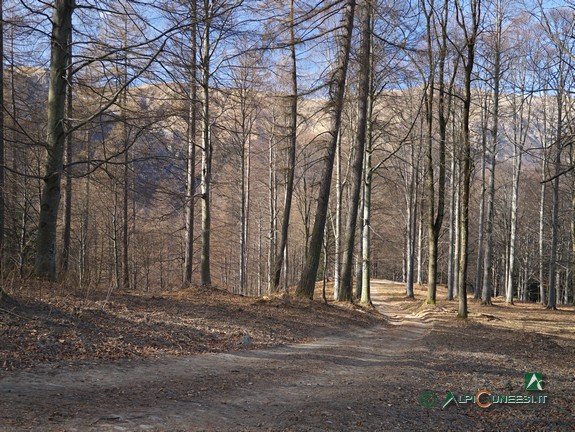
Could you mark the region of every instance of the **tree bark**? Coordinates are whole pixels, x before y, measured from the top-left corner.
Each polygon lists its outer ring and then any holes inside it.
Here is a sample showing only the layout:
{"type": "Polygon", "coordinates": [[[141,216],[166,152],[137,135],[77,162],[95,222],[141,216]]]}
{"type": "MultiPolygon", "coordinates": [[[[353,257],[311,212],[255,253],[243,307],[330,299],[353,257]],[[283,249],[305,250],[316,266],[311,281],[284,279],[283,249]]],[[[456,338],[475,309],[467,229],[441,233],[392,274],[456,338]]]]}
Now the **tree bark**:
{"type": "Polygon", "coordinates": [[[361,188],[362,184],[363,165],[368,116],[370,61],[371,27],[371,12],[370,1],[365,1],[362,8],[362,31],[359,55],[360,66],[359,73],[358,116],[357,131],[353,159],[351,169],[351,177],[350,206],[347,220],[343,253],[341,283],[338,300],[343,301],[352,301],[353,296],[352,289],[352,265],[361,188]]]}
{"type": "MultiPolygon", "coordinates": [[[[5,264],[4,266],[5,248],[5,172],[4,168],[5,160],[5,146],[4,141],[5,135],[4,112],[5,108],[4,99],[4,64],[3,61],[0,65],[0,280],[4,277],[5,264]]],[[[4,40],[3,36],[4,26],[4,9],[3,0],[0,0],[0,58],[4,60],[4,40]]],[[[4,292],[2,288],[0,288],[0,299],[4,292]]]]}
{"type": "MultiPolygon", "coordinates": [[[[72,207],[72,178],[69,172],[65,181],[65,203],[64,226],[63,240],[62,263],[61,268],[64,275],[68,272],[69,264],[71,241],[72,207]]],[[[67,77],[66,110],[68,119],[72,117],[73,102],[72,73],[72,33],[70,31],[68,45],[68,58],[67,77]]],[[[73,155],[72,152],[72,133],[70,132],[66,135],[65,144],[65,156],[66,164],[71,164],[73,155]]]]}
{"type": "Polygon", "coordinates": [[[450,225],[449,230],[448,266],[448,277],[447,300],[453,300],[454,298],[455,275],[456,264],[455,266],[456,237],[455,233],[457,224],[455,200],[456,200],[456,161],[455,146],[454,146],[451,163],[450,182],[450,198],[449,221],[450,225]]]}
{"type": "Polygon", "coordinates": [[[489,184],[487,192],[487,207],[485,224],[484,255],[483,275],[482,286],[481,301],[482,305],[491,305],[493,292],[492,285],[493,276],[492,261],[493,236],[494,214],[495,186],[495,177],[498,136],[501,68],[501,55],[502,21],[501,2],[498,0],[496,6],[496,35],[494,55],[493,90],[492,95],[491,144],[489,156],[490,167],[489,170],[489,184]]]}
{"type": "Polygon", "coordinates": [[[211,187],[211,176],[212,148],[210,128],[210,111],[209,104],[210,100],[209,89],[211,47],[210,40],[210,31],[212,10],[213,6],[211,2],[204,0],[204,8],[206,16],[204,25],[202,63],[202,100],[203,104],[202,111],[202,179],[201,183],[202,189],[202,238],[201,261],[201,285],[207,287],[211,286],[210,255],[211,219],[210,197],[211,187]]]}
{"type": "MultiPolygon", "coordinates": [[[[270,213],[268,240],[269,240],[268,251],[268,295],[277,289],[275,278],[276,271],[275,264],[277,249],[277,179],[275,143],[275,113],[273,113],[272,128],[270,133],[268,153],[268,167],[269,171],[268,175],[269,189],[269,215],[270,213]]],[[[281,265],[280,267],[280,278],[281,276],[281,265]]],[[[279,286],[279,278],[278,283],[279,286]]]]}
{"type": "Polygon", "coordinates": [[[334,247],[335,251],[334,256],[334,300],[338,300],[341,283],[340,281],[341,271],[341,247],[342,241],[341,237],[342,213],[342,201],[343,203],[342,192],[341,165],[342,156],[341,141],[341,136],[338,135],[335,160],[336,178],[335,182],[336,194],[335,224],[334,231],[334,247]]]}
{"type": "MultiPolygon", "coordinates": [[[[557,269],[557,252],[559,232],[559,188],[561,168],[562,139],[563,131],[563,88],[561,84],[556,96],[557,104],[557,118],[555,142],[555,156],[554,165],[553,194],[551,230],[550,258],[549,261],[549,288],[547,305],[547,309],[555,310],[557,305],[557,289],[556,285],[557,281],[556,273],[557,269]]],[[[559,80],[563,80],[562,76],[559,80]]]]}
{"type": "Polygon", "coordinates": [[[294,180],[297,138],[298,91],[297,70],[296,42],[295,37],[294,0],[290,0],[290,38],[291,74],[290,120],[290,129],[288,153],[288,163],[286,177],[286,187],[284,203],[284,211],[281,228],[280,236],[275,263],[275,271],[273,284],[274,290],[278,289],[281,277],[282,267],[285,263],[285,272],[284,276],[286,283],[286,288],[288,283],[287,265],[287,244],[294,187],[294,180]]]}
{"type": "MultiPolygon", "coordinates": [[[[427,171],[428,206],[428,247],[429,251],[428,272],[428,290],[426,304],[436,304],[437,278],[438,242],[444,216],[445,200],[445,174],[447,127],[447,114],[449,108],[446,104],[445,77],[445,63],[447,55],[447,24],[449,13],[449,3],[445,0],[443,8],[443,18],[441,24],[441,37],[438,64],[439,68],[438,76],[439,82],[438,102],[440,138],[439,143],[439,157],[437,187],[437,211],[435,206],[436,200],[433,152],[433,106],[435,86],[434,72],[430,72],[426,97],[427,171]]],[[[428,60],[433,66],[433,52],[431,16],[435,11],[431,10],[426,13],[428,30],[428,60]]],[[[433,8],[433,1],[429,7],[433,8]]]]}
{"type": "Polygon", "coordinates": [[[342,112],[353,27],[355,7],[355,0],[347,0],[343,28],[343,32],[337,37],[339,50],[330,84],[330,100],[329,104],[330,118],[329,136],[320,185],[313,229],[309,248],[297,290],[299,296],[313,298],[319,263],[330,193],[334,161],[338,135],[340,130],[342,112]]]}
{"type": "Polygon", "coordinates": [[[487,155],[487,139],[488,127],[487,102],[485,102],[482,111],[482,144],[481,167],[481,190],[479,208],[479,216],[477,248],[476,275],[474,291],[474,299],[478,301],[481,297],[483,272],[485,220],[485,208],[487,189],[486,183],[487,155]]]}
{"type": "Polygon", "coordinates": [[[191,1],[191,25],[190,29],[191,41],[190,65],[188,75],[189,84],[188,117],[187,152],[186,181],[185,222],[185,239],[184,276],[183,284],[186,286],[192,284],[193,267],[194,225],[194,216],[195,204],[194,197],[195,191],[196,139],[197,85],[196,81],[197,65],[197,14],[196,1],[191,1]]]}
{"type": "Polygon", "coordinates": [[[66,70],[68,63],[69,50],[67,45],[72,31],[72,16],[75,6],[73,0],[55,0],[52,22],[50,65],[50,80],[48,90],[46,155],[43,176],[44,184],[41,196],[40,214],[37,237],[36,262],[34,272],[36,276],[42,279],[55,280],[56,276],[56,241],[58,214],[61,192],[61,181],[66,134],[64,128],[64,123],[66,103],[66,70]]]}
{"type": "Polygon", "coordinates": [[[473,69],[475,61],[475,48],[478,31],[480,16],[480,4],[481,0],[472,0],[470,5],[471,21],[471,27],[467,28],[463,16],[463,12],[460,8],[460,21],[461,27],[465,35],[466,52],[466,57],[464,60],[464,88],[462,124],[463,142],[462,169],[461,212],[460,232],[461,238],[459,265],[460,269],[459,280],[459,298],[458,317],[463,318],[467,318],[468,314],[467,303],[467,281],[468,259],[468,246],[469,240],[468,236],[469,226],[469,207],[471,172],[471,146],[470,123],[470,116],[472,96],[472,90],[471,86],[473,69]]]}

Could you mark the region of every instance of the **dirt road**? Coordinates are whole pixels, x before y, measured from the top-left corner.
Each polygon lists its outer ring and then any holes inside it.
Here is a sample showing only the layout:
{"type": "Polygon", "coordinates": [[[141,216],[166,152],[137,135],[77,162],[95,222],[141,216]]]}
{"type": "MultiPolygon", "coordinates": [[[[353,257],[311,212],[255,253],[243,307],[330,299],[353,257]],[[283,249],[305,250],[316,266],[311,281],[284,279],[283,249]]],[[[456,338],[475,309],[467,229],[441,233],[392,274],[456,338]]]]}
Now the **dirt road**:
{"type": "MultiPolygon", "coordinates": [[[[494,430],[503,427],[508,430],[568,430],[575,425],[571,404],[557,404],[554,409],[544,405],[496,407],[488,411],[472,406],[444,410],[423,408],[419,402],[420,394],[427,389],[440,390],[442,384],[473,386],[477,376],[488,377],[487,371],[501,359],[477,356],[472,364],[456,357],[449,357],[449,344],[454,342],[451,335],[434,331],[434,319],[423,314],[413,315],[383,301],[382,285],[375,283],[374,298],[376,306],[389,316],[389,325],[320,339],[310,343],[270,349],[157,360],[141,360],[110,365],[86,366],[4,374],[0,379],[0,430],[77,431],[112,431],[154,430],[162,431],[231,430],[387,430],[494,430]],[[460,369],[461,383],[452,383],[458,378],[448,375],[460,369]]],[[[523,380],[521,365],[516,372],[508,368],[504,371],[514,383],[523,380]]]]}

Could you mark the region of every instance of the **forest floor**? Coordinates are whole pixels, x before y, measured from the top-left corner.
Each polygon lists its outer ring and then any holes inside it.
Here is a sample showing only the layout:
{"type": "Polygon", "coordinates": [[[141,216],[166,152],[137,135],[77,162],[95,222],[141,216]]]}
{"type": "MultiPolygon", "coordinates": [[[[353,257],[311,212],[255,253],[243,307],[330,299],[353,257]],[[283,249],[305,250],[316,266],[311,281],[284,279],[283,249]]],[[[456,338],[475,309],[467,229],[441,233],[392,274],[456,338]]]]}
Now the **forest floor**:
{"type": "MultiPolygon", "coordinates": [[[[374,309],[280,297],[261,299],[236,296],[220,291],[193,289],[161,294],[114,293],[106,302],[98,293],[74,294],[45,286],[11,290],[11,297],[0,303],[0,431],[145,431],[239,431],[384,430],[388,431],[467,430],[554,431],[575,430],[575,308],[564,306],[557,311],[546,311],[541,305],[522,303],[510,306],[497,299],[493,307],[482,307],[470,299],[468,320],[455,319],[457,303],[442,300],[445,291],[439,291],[437,307],[425,306],[423,287],[416,291],[416,300],[405,299],[403,285],[385,281],[373,282],[374,309]],[[494,395],[535,395],[536,403],[498,403],[484,409],[470,399],[481,389],[494,395]],[[543,373],[543,392],[525,391],[525,373],[543,373]],[[440,407],[450,391],[459,402],[440,407]]],[[[483,393],[479,401],[485,405],[489,395],[483,393]]]]}

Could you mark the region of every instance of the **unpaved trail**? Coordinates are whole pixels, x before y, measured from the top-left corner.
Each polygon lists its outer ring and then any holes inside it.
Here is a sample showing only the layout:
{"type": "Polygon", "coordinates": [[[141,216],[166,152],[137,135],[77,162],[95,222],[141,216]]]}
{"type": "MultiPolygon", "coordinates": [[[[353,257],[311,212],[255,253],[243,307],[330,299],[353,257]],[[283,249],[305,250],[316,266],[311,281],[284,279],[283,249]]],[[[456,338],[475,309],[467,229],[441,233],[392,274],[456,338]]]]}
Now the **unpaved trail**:
{"type": "MultiPolygon", "coordinates": [[[[443,349],[454,340],[440,333],[431,343],[433,324],[424,313],[414,316],[384,302],[380,283],[373,284],[373,302],[388,318],[388,325],[319,339],[313,342],[269,349],[130,362],[11,373],[0,375],[0,430],[11,431],[29,430],[46,431],[204,431],[283,430],[306,431],[383,430],[387,431],[454,430],[499,430],[501,426],[508,430],[564,430],[551,422],[550,429],[526,427],[532,423],[521,423],[501,410],[486,414],[478,409],[426,410],[418,402],[421,392],[430,388],[453,368],[469,369],[467,363],[445,354],[448,360],[433,358],[435,348],[443,349]]],[[[541,421],[540,407],[531,407],[521,415],[533,422],[541,421]]],[[[554,421],[563,421],[564,414],[560,414],[554,421]]],[[[491,368],[489,359],[482,368],[491,368]]]]}
{"type": "MultiPolygon", "coordinates": [[[[5,430],[177,430],[299,429],[343,428],[342,416],[348,426],[359,425],[378,415],[378,406],[365,407],[358,397],[364,388],[367,392],[374,382],[380,383],[382,395],[387,390],[386,368],[405,361],[418,342],[430,329],[420,318],[399,314],[385,306],[375,283],[373,299],[376,306],[388,313],[392,325],[319,339],[313,342],[272,349],[137,362],[41,372],[18,372],[9,374],[0,380],[0,399],[4,408],[27,405],[29,412],[22,418],[10,419],[9,413],[3,413],[5,430]]],[[[388,403],[379,396],[381,407],[388,403]]]]}

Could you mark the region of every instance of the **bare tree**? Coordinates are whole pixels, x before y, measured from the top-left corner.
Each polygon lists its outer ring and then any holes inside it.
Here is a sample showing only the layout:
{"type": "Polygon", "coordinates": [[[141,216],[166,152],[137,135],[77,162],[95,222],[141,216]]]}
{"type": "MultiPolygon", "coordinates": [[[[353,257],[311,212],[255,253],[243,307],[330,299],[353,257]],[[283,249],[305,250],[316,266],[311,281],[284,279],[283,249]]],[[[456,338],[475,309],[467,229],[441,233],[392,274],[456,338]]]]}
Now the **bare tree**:
{"type": "Polygon", "coordinates": [[[501,0],[498,0],[496,4],[495,29],[493,55],[493,61],[491,114],[491,144],[489,148],[489,183],[487,191],[487,207],[485,224],[484,255],[482,288],[481,301],[483,305],[492,305],[492,276],[490,273],[492,269],[493,234],[494,216],[495,192],[495,172],[497,160],[497,150],[499,126],[499,111],[501,72],[502,50],[502,23],[503,17],[501,0]]]}
{"type": "Polygon", "coordinates": [[[185,286],[192,283],[193,267],[194,225],[195,202],[194,200],[195,186],[196,144],[197,120],[197,2],[193,0],[190,4],[190,62],[188,74],[189,87],[188,112],[187,155],[186,184],[185,219],[185,241],[184,276],[183,280],[185,286]]]}
{"type": "Polygon", "coordinates": [[[338,52],[330,82],[330,99],[328,107],[330,117],[329,136],[320,185],[313,229],[308,252],[297,290],[298,295],[313,298],[322,245],[331,188],[331,183],[337,140],[340,129],[346,80],[356,4],[355,0],[348,0],[345,4],[345,12],[343,20],[343,30],[337,37],[338,52]]]}
{"type": "MultiPolygon", "coordinates": [[[[291,88],[290,103],[290,116],[289,137],[284,204],[284,210],[277,252],[274,263],[275,269],[273,284],[274,290],[278,289],[281,277],[282,266],[287,265],[284,261],[284,257],[287,257],[287,244],[294,187],[294,178],[297,142],[298,89],[297,66],[294,8],[294,0],[290,0],[289,25],[289,30],[290,38],[289,42],[291,66],[290,77],[291,88]]],[[[286,281],[288,276],[285,275],[286,281]]]]}
{"type": "MultiPolygon", "coordinates": [[[[5,253],[5,183],[5,172],[4,168],[5,160],[5,146],[4,142],[5,136],[5,128],[4,113],[5,109],[4,98],[4,19],[4,1],[0,0],[0,59],[2,59],[0,66],[0,278],[4,278],[5,263],[4,265],[5,253]]],[[[0,300],[4,293],[3,289],[0,287],[0,300]]]]}
{"type": "Polygon", "coordinates": [[[72,15],[75,7],[73,0],[56,0],[52,17],[52,42],[50,60],[50,79],[47,110],[48,116],[46,150],[46,159],[44,171],[44,185],[42,193],[36,257],[35,273],[38,277],[51,280],[56,279],[56,231],[60,198],[60,184],[63,166],[63,160],[66,134],[64,128],[66,101],[66,71],[69,53],[68,45],[72,28],[72,15]]]}
{"type": "Polygon", "coordinates": [[[351,187],[349,209],[346,227],[344,245],[340,286],[338,300],[343,301],[352,301],[352,264],[356,229],[363,172],[363,162],[368,118],[370,62],[371,30],[371,3],[367,0],[361,7],[361,42],[358,56],[359,60],[358,107],[358,118],[354,152],[351,168],[351,187]]]}
{"type": "Polygon", "coordinates": [[[467,305],[467,281],[468,259],[469,204],[471,175],[471,144],[470,119],[472,96],[472,75],[475,62],[475,53],[477,37],[479,32],[479,25],[481,18],[481,0],[471,0],[469,6],[469,15],[466,14],[460,1],[456,0],[456,14],[458,23],[464,34],[465,48],[465,53],[461,53],[464,70],[464,88],[462,122],[463,151],[462,157],[461,214],[460,231],[461,239],[459,263],[460,270],[458,287],[459,297],[458,317],[466,319],[468,314],[467,305]]]}

